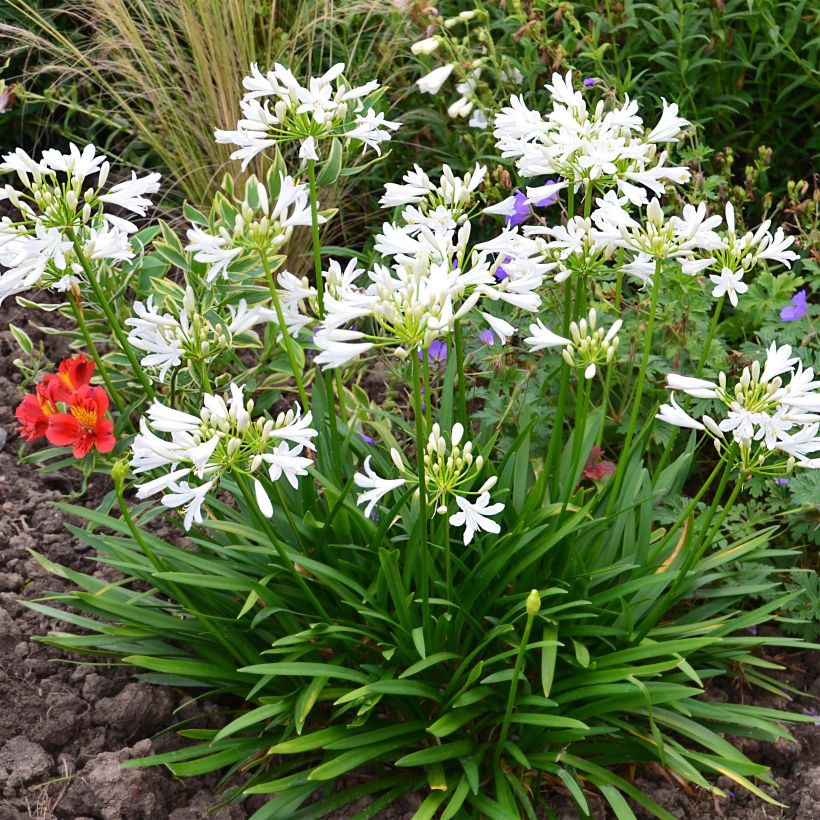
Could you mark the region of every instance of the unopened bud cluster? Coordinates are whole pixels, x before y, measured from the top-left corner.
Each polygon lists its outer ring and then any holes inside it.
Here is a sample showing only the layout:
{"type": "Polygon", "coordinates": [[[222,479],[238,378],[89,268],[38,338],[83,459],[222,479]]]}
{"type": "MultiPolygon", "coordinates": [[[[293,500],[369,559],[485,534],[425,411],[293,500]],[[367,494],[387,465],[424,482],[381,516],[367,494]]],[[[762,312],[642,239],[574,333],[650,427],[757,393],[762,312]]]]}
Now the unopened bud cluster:
{"type": "Polygon", "coordinates": [[[622,320],[617,320],[608,331],[601,327],[596,329],[597,319],[596,311],[591,309],[588,316],[570,324],[571,343],[564,348],[562,355],[565,361],[572,367],[576,367],[584,370],[584,378],[593,379],[599,366],[611,363],[619,346],[619,339],[617,334],[622,325],[622,320]]]}

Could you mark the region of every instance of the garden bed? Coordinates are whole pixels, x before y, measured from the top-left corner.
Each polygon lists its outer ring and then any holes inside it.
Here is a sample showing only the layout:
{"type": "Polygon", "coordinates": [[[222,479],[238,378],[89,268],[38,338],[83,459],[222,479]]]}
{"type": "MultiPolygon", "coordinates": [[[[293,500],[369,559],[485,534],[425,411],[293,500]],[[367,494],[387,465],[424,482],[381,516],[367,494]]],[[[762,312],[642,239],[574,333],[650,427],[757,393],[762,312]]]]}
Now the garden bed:
{"type": "MultiPolygon", "coordinates": [[[[18,462],[18,444],[13,408],[19,400],[19,374],[10,362],[16,353],[10,332],[0,333],[0,440],[0,632],[0,701],[5,707],[0,718],[0,820],[97,818],[112,820],[200,820],[217,801],[214,776],[179,780],[162,767],[122,770],[119,762],[178,747],[180,741],[172,735],[154,735],[181,718],[197,718],[196,725],[206,723],[219,706],[205,700],[195,704],[186,692],[135,681],[131,672],[113,666],[84,664],[31,639],[55,628],[54,620],[21,606],[19,599],[31,600],[70,587],[45,571],[27,551],[33,549],[59,564],[114,581],[118,575],[105,566],[95,565],[92,552],[64,529],[67,517],[50,504],[79,489],[79,474],[43,475],[18,462]]],[[[739,741],[742,749],[753,760],[770,765],[781,788],[776,798],[790,807],[779,814],[724,778],[717,781],[733,797],[719,801],[673,782],[657,767],[631,773],[642,788],[676,817],[697,820],[719,817],[753,820],[773,817],[808,818],[820,815],[820,736],[817,725],[795,725],[791,730],[798,743],[739,741]]],[[[815,698],[820,697],[820,659],[815,652],[775,654],[772,658],[787,667],[781,679],[814,698],[797,698],[792,704],[758,691],[751,692],[739,681],[721,680],[709,688],[710,700],[748,702],[775,708],[819,711],[815,698]]],[[[230,805],[209,816],[219,820],[243,820],[261,801],[257,798],[244,805],[230,805]]],[[[411,818],[419,801],[409,794],[405,805],[393,806],[378,816],[384,818],[411,818]]],[[[82,502],[94,507],[111,484],[108,478],[96,477],[82,502]]],[[[35,339],[41,338],[19,308],[9,306],[9,321],[26,329],[35,339]]],[[[68,351],[59,336],[45,336],[50,359],[57,360],[68,351]]],[[[575,816],[568,802],[562,818],[575,816]]],[[[336,816],[340,820],[355,813],[349,809],[336,816]]],[[[339,789],[355,781],[341,781],[339,789]]]]}

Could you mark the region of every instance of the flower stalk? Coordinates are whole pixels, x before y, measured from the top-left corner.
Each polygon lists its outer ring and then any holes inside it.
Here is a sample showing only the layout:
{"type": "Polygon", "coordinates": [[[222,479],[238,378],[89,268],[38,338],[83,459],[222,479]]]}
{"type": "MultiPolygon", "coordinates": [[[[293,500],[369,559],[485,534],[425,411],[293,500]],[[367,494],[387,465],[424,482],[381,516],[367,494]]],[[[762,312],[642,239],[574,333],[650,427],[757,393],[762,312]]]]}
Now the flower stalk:
{"type": "Polygon", "coordinates": [[[521,641],[519,645],[507,700],[504,717],[498,741],[495,750],[495,765],[497,765],[507,738],[513,710],[515,705],[518,684],[522,670],[527,646],[535,618],[540,610],[540,596],[537,590],[533,589],[530,593],[525,603],[527,619],[521,641]]]}
{"type": "MultiPolygon", "coordinates": [[[[425,466],[424,462],[425,442],[424,417],[422,408],[421,385],[421,377],[418,357],[415,352],[411,356],[412,370],[415,425],[419,512],[419,542],[421,548],[419,552],[419,583],[423,617],[424,631],[428,632],[430,619],[429,596],[429,565],[428,518],[425,466]]],[[[425,349],[423,356],[427,353],[425,349]]]]}
{"type": "Polygon", "coordinates": [[[607,510],[607,515],[611,514],[619,495],[629,459],[630,451],[641,407],[641,403],[652,345],[655,319],[660,289],[662,258],[656,258],[652,287],[650,309],[646,329],[641,363],[635,392],[632,400],[633,404],[628,428],[624,443],[613,480],[607,510]]]}
{"type": "Polygon", "coordinates": [[[281,304],[267,255],[264,251],[260,249],[260,257],[273,304],[281,331],[285,348],[303,408],[309,407],[309,401],[304,386],[302,375],[302,371],[297,362],[292,340],[286,324],[281,304]]]}
{"type": "Polygon", "coordinates": [[[152,400],[154,396],[154,389],[147,377],[123,331],[107,297],[102,290],[92,266],[87,258],[79,241],[72,231],[72,243],[79,262],[92,288],[97,303],[103,311],[120,347],[129,360],[134,374],[140,383],[147,399],[152,400]]]}

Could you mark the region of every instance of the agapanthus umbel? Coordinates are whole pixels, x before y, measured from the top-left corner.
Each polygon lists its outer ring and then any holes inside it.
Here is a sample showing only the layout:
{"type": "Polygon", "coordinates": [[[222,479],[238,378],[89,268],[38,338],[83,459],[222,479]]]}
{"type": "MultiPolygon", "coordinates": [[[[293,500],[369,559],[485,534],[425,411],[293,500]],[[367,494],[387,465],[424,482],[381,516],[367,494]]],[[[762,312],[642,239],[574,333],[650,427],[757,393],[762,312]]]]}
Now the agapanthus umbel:
{"type": "Polygon", "coordinates": [[[165,304],[174,312],[169,312],[154,304],[153,295],[149,296],[146,302],[136,301],[134,305],[135,316],[126,320],[125,324],[131,328],[128,338],[130,345],[145,353],[140,362],[146,369],[157,372],[157,380],[163,383],[170,369],[198,360],[206,363],[222,353],[240,347],[244,336],[252,345],[259,342],[253,329],[256,325],[277,320],[275,311],[260,305],[249,307],[244,298],[236,305],[227,305],[227,316],[218,320],[212,317],[215,312],[198,306],[193,289],[188,287],[180,304],[166,296],[165,304]]]}
{"type": "Polygon", "coordinates": [[[132,445],[132,470],[138,475],[162,469],[162,474],[138,486],[138,497],[144,498],[163,492],[162,505],[172,508],[185,507],[184,527],[203,522],[203,506],[209,493],[225,473],[231,473],[239,480],[251,480],[260,511],[267,517],[273,516],[273,506],[259,471],[266,465],[269,481],[274,482],[283,477],[295,488],[298,484],[298,477],[306,475],[313,461],[301,453],[311,446],[317,431],[310,427],[312,417],[310,412],[304,415],[298,405],[274,419],[262,417],[252,419],[254,399],[245,400],[243,387],[232,383],[226,397],[206,393],[199,416],[177,410],[155,401],[140,423],[140,431],[132,445]]]}
{"type": "Polygon", "coordinates": [[[612,197],[598,200],[598,209],[592,213],[591,218],[596,227],[590,231],[592,240],[629,251],[636,255],[622,269],[644,281],[651,282],[657,261],[675,260],[685,274],[695,275],[716,262],[712,253],[724,247],[724,240],[713,230],[723,222],[719,215],[708,215],[705,203],[685,205],[680,216],[666,216],[657,198],[653,198],[647,207],[642,222],[634,218],[623,208],[625,202],[612,197]]]}
{"type": "Polygon", "coordinates": [[[691,415],[675,401],[674,391],[668,404],[661,406],[658,419],[674,425],[702,431],[713,438],[719,450],[724,451],[731,442],[737,445],[739,466],[743,474],[783,475],[796,466],[818,469],[820,464],[820,381],[815,381],[813,368],[804,368],[799,358],[792,356],[791,346],[772,343],[763,363],[756,361],[744,369],[738,382],[730,388],[726,374],[720,372],[717,382],[674,374],[667,375],[667,387],[673,391],[679,390],[694,398],[714,400],[721,407],[722,417],[719,421],[706,413],[698,419],[691,415]]]}
{"type": "Polygon", "coordinates": [[[350,87],[343,77],[345,63],[338,63],[320,77],[311,77],[304,87],[288,68],[276,62],[273,69],[263,74],[255,63],[251,65],[251,74],[242,80],[246,92],[240,103],[242,115],[234,130],[215,130],[215,138],[218,143],[238,146],[230,158],[241,160],[243,170],[255,156],[279,143],[296,140],[300,142],[299,157],[317,161],[320,142],[337,137],[347,142],[355,140],[381,154],[381,144],[391,138],[391,132],[399,128],[399,123],[388,121],[370,105],[366,105],[380,85],[375,80],[358,87],[350,87]]]}
{"type": "MultiPolygon", "coordinates": [[[[463,442],[464,428],[460,423],[454,424],[448,440],[442,433],[441,426],[437,422],[432,427],[424,453],[425,487],[431,515],[443,515],[453,512],[448,519],[452,526],[465,528],[463,538],[465,546],[471,542],[476,532],[484,531],[496,534],[500,532],[500,525],[489,517],[499,514],[506,506],[502,503],[490,504],[490,491],[497,481],[496,477],[490,477],[476,490],[472,489],[485,464],[482,455],[474,455],[474,444],[470,441],[463,442]],[[452,512],[451,504],[456,505],[457,511],[452,512]]],[[[417,474],[406,466],[399,452],[393,448],[390,454],[394,465],[400,474],[400,478],[382,478],[372,469],[370,455],[365,461],[363,473],[356,473],[354,481],[364,492],[359,495],[357,503],[366,505],[365,514],[371,516],[375,507],[389,492],[407,486],[419,486],[417,474]]]]}
{"type": "MultiPolygon", "coordinates": [[[[546,117],[530,109],[521,96],[514,96],[495,118],[494,136],[503,157],[515,159],[521,177],[560,176],[563,180],[557,187],[550,186],[550,194],[571,185],[576,189],[593,189],[600,193],[615,188],[635,205],[647,204],[646,188],[658,196],[663,194],[667,183],[684,183],[691,175],[686,167],[667,166],[667,152],[658,150],[658,145],[679,140],[681,132],[689,123],[678,115],[678,105],[664,102],[660,119],[653,129],[647,129],[638,113],[638,103],[627,98],[620,108],[608,108],[602,99],[591,109],[584,95],[573,87],[574,79],[571,71],[563,77],[556,73],[546,88],[552,98],[552,106],[546,117]]],[[[546,196],[542,187],[537,186],[526,191],[532,201],[546,196]]]]}
{"type": "Polygon", "coordinates": [[[734,307],[738,305],[738,294],[744,294],[748,289],[748,284],[743,281],[745,274],[762,261],[779,263],[791,268],[791,263],[800,257],[790,249],[794,242],[794,237],[785,235],[782,228],[777,228],[773,234],[770,230],[772,220],[766,220],[755,230],[739,235],[736,228],[735,211],[731,201],[726,205],[725,214],[726,228],[719,234],[722,241],[720,247],[715,248],[711,254],[713,261],[709,268],[714,271],[709,278],[715,286],[711,294],[716,298],[727,296],[734,307]]]}
{"type": "MultiPolygon", "coordinates": [[[[376,248],[390,264],[376,264],[369,274],[370,284],[345,288],[326,302],[326,316],[314,336],[315,345],[321,352],[315,361],[326,368],[343,366],[374,347],[390,349],[401,358],[416,350],[427,350],[435,340],[450,334],[457,321],[468,315],[480,302],[505,302],[520,310],[535,311],[540,305],[539,288],[546,272],[556,266],[543,260],[534,241],[509,228],[492,241],[470,247],[471,223],[465,219],[462,224],[434,229],[426,225],[415,225],[409,229],[405,223],[385,223],[376,240],[376,248]],[[503,262],[505,276],[494,275],[503,262]],[[368,329],[359,329],[364,321],[368,329]]],[[[508,322],[484,311],[484,317],[503,340],[515,330],[508,322]]]]}
{"type": "Polygon", "coordinates": [[[64,291],[83,280],[83,270],[74,242],[88,261],[114,263],[131,259],[133,255],[129,235],[138,229],[133,223],[111,212],[112,207],[143,216],[151,203],[147,196],[158,191],[160,175],[154,172],[141,178],[132,173],[131,178],[107,187],[110,166],[105,156],[88,144],[82,151],[72,143],[67,154],[51,148],[43,152],[38,162],[21,149],[3,156],[0,172],[16,172],[19,189],[7,184],[0,191],[0,200],[7,200],[17,211],[17,216],[0,219],[0,268],[7,268],[0,275],[0,303],[9,296],[39,285],[64,291]]]}
{"type": "MultiPolygon", "coordinates": [[[[189,243],[186,247],[196,261],[207,265],[206,280],[209,284],[219,276],[227,280],[231,271],[237,269],[260,268],[260,253],[272,258],[289,240],[295,227],[312,225],[307,185],[296,182],[290,175],[280,174],[270,192],[266,184],[252,176],[245,184],[244,199],[232,201],[220,193],[208,225],[194,224],[187,232],[189,243]]],[[[324,216],[320,216],[319,223],[325,222],[324,216]]]]}
{"type": "Polygon", "coordinates": [[[387,183],[379,204],[384,208],[403,206],[401,217],[409,233],[416,233],[421,226],[443,231],[452,230],[465,221],[477,204],[477,193],[487,173],[487,167],[476,162],[474,170],[460,177],[454,175],[449,165],[444,165],[438,183],[433,182],[426,172],[417,164],[405,174],[401,184],[387,183]]]}
{"type": "Polygon", "coordinates": [[[594,378],[599,367],[612,362],[619,344],[618,333],[623,323],[620,319],[615,321],[609,330],[597,326],[597,311],[590,309],[588,316],[570,324],[570,338],[564,338],[554,333],[544,326],[540,319],[529,327],[531,335],[523,341],[533,352],[552,347],[563,347],[562,356],[570,366],[582,370],[586,379],[594,378]]]}

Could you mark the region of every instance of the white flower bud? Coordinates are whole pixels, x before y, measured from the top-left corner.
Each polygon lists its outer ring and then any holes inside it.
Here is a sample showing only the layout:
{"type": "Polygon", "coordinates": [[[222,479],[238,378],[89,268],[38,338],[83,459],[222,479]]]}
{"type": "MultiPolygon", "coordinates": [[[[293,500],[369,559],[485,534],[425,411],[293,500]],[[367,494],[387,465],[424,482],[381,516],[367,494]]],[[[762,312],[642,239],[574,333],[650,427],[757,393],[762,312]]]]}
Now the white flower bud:
{"type": "Polygon", "coordinates": [[[480,495],[486,492],[488,492],[496,485],[498,478],[497,476],[492,476],[486,480],[478,490],[478,494],[480,495]]]}

